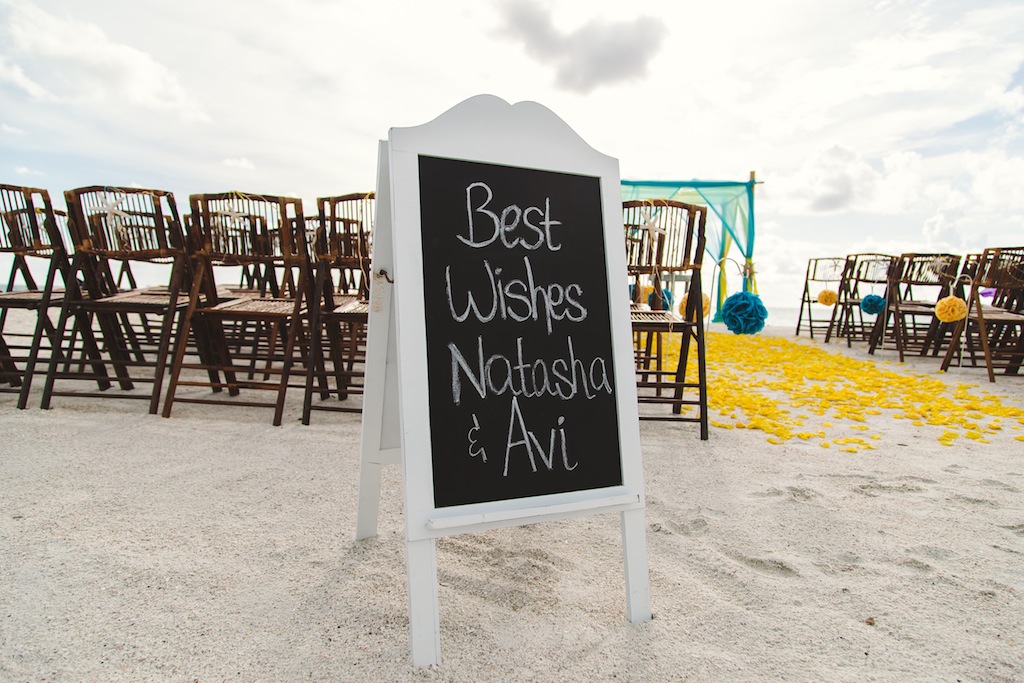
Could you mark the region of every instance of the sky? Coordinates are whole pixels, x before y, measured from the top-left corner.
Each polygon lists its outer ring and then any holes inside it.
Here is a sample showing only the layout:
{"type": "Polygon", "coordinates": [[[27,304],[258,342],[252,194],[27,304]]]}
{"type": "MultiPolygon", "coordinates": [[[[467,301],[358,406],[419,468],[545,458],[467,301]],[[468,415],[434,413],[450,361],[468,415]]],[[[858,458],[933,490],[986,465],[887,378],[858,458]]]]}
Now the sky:
{"type": "Polygon", "coordinates": [[[46,188],[62,207],[62,191],[85,185],[131,185],[172,190],[183,209],[190,193],[232,191],[300,196],[311,209],[316,197],[375,189],[377,143],[391,128],[423,124],[465,99],[486,92],[511,102],[534,100],[551,109],[596,149],[618,159],[622,178],[736,180],[757,176],[755,265],[760,294],[770,309],[798,306],[807,259],[867,252],[960,252],[1024,244],[1024,3],[1019,0],[726,0],[704,1],[509,0],[466,2],[287,0],[0,0],[0,182],[46,188]]]}

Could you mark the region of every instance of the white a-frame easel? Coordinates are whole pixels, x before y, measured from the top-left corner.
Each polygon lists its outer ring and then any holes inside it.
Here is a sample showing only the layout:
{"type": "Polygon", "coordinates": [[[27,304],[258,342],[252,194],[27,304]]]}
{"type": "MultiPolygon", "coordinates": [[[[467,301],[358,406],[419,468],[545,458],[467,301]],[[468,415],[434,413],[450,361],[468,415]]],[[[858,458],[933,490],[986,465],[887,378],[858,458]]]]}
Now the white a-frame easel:
{"type": "MultiPolygon", "coordinates": [[[[357,539],[376,535],[382,466],[402,464],[406,526],[411,652],[417,666],[440,664],[440,646],[435,539],[445,536],[614,511],[621,515],[628,620],[635,623],[651,619],[644,514],[644,496],[628,298],[624,279],[625,259],[617,160],[594,151],[567,124],[543,106],[528,101],[512,105],[494,96],[481,95],[463,102],[427,124],[411,128],[394,128],[380,145],[363,413],[357,539]],[[575,293],[603,321],[609,356],[589,366],[617,423],[617,441],[568,455],[565,444],[576,438],[561,432],[565,484],[552,492],[533,492],[530,468],[525,468],[526,496],[514,489],[468,502],[438,504],[438,477],[461,477],[456,467],[440,466],[431,429],[448,429],[431,423],[438,415],[437,388],[429,386],[428,366],[457,369],[454,356],[432,355],[426,341],[429,318],[443,302],[431,300],[423,280],[433,264],[425,255],[425,235],[447,229],[448,223],[432,221],[420,190],[425,159],[503,173],[514,179],[526,174],[559,183],[585,182],[594,189],[592,206],[584,206],[586,215],[598,215],[585,226],[574,225],[569,215],[541,224],[539,209],[524,212],[533,225],[547,225],[548,258],[563,259],[574,268],[607,274],[607,299],[585,299],[594,288],[557,289],[549,298],[558,305],[575,293]],[[594,240],[603,241],[602,262],[588,266],[554,235],[585,228],[592,231],[587,254],[594,240]],[[576,489],[572,477],[586,470],[590,460],[601,461],[611,477],[576,489]]],[[[511,227],[501,235],[508,251],[527,243],[538,252],[544,230],[514,233],[511,227]]],[[[468,198],[483,182],[449,198],[432,196],[431,202],[449,202],[453,210],[472,213],[468,198]]],[[[504,480],[499,469],[496,481],[506,485],[516,419],[504,418],[508,437],[504,480]]],[[[555,327],[568,325],[573,312],[557,309],[555,327]]],[[[566,406],[575,389],[549,387],[549,394],[561,393],[566,406]]],[[[564,203],[554,189],[544,199],[558,210],[564,203]]],[[[517,219],[516,209],[501,213],[502,226],[517,219]]],[[[514,445],[529,450],[531,441],[524,437],[514,445]]],[[[552,337],[550,321],[548,334],[539,334],[540,343],[552,337]]],[[[544,461],[549,469],[556,469],[553,456],[544,461]]],[[[552,454],[558,431],[551,428],[552,454]]],[[[586,414],[592,402],[576,406],[586,414]]],[[[499,245],[497,226],[491,241],[499,245]]],[[[480,457],[466,466],[480,467],[480,457]]]]}

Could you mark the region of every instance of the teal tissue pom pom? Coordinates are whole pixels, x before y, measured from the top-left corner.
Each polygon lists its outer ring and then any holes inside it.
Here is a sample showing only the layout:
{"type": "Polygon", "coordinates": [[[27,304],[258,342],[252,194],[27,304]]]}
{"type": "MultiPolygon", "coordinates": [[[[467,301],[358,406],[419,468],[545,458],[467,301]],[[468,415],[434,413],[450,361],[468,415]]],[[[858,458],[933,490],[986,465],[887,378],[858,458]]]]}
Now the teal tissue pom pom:
{"type": "MultiPolygon", "coordinates": [[[[662,297],[661,310],[671,310],[674,303],[674,294],[668,289],[662,289],[662,297]]],[[[654,294],[652,290],[648,297],[648,305],[653,308],[654,304],[654,294]]]]}
{"type": "Polygon", "coordinates": [[[886,306],[886,299],[876,294],[868,294],[861,301],[860,306],[863,312],[870,315],[877,315],[883,312],[886,306]]]}
{"type": "Polygon", "coordinates": [[[763,329],[768,313],[759,296],[745,291],[741,291],[729,296],[722,305],[721,312],[722,318],[727,328],[736,334],[755,334],[763,329]]]}

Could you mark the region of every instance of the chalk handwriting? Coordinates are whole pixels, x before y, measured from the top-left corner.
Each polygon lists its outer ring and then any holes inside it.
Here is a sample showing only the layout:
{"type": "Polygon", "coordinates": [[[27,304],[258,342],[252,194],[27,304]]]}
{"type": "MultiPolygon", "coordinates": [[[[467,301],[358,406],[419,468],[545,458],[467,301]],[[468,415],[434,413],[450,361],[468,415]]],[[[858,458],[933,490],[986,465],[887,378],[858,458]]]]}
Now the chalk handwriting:
{"type": "Polygon", "coordinates": [[[493,198],[493,192],[485,182],[475,182],[466,187],[466,203],[468,236],[456,235],[460,241],[473,248],[484,248],[499,239],[508,250],[520,246],[532,251],[545,245],[550,251],[559,251],[562,245],[556,242],[552,234],[552,228],[562,223],[551,218],[550,198],[545,198],[543,210],[535,206],[529,206],[525,210],[514,204],[503,208],[500,215],[487,208],[493,198]],[[530,221],[532,215],[541,219],[534,222],[530,221]],[[478,226],[478,220],[485,225],[478,226]]]}
{"type": "Polygon", "coordinates": [[[514,274],[520,277],[509,277],[502,267],[494,267],[486,258],[481,263],[488,282],[482,289],[468,288],[457,296],[450,265],[445,267],[445,282],[448,307],[453,319],[461,324],[472,316],[477,322],[487,323],[498,317],[502,320],[512,320],[518,322],[543,320],[549,335],[553,332],[553,321],[568,320],[575,323],[583,322],[587,316],[587,308],[582,304],[583,290],[579,283],[564,285],[558,283],[538,284],[535,279],[532,264],[528,256],[523,256],[523,272],[514,274]],[[457,308],[455,301],[456,297],[461,301],[457,308]]]}
{"type": "Polygon", "coordinates": [[[481,399],[510,393],[514,396],[532,398],[547,395],[569,401],[580,394],[591,400],[601,392],[613,394],[608,365],[603,357],[595,357],[588,362],[576,357],[571,335],[566,339],[566,356],[552,360],[537,358],[531,361],[524,358],[523,337],[516,338],[516,354],[513,359],[496,352],[485,359],[483,336],[477,336],[475,367],[453,341],[448,346],[451,356],[452,397],[455,405],[461,405],[463,390],[463,376],[467,379],[471,387],[481,399]]]}
{"type": "Polygon", "coordinates": [[[487,457],[486,452],[483,446],[479,445],[478,436],[481,429],[476,413],[472,414],[473,426],[466,435],[469,442],[469,453],[470,457],[474,457],[481,456],[482,462],[487,462],[487,457]]]}
{"type": "Polygon", "coordinates": [[[570,465],[565,431],[563,427],[565,420],[564,416],[559,416],[556,428],[551,428],[548,449],[544,448],[534,432],[527,429],[522,413],[519,406],[518,397],[513,396],[511,403],[508,437],[506,443],[503,476],[508,476],[511,457],[515,448],[524,447],[532,472],[536,473],[538,469],[535,455],[539,458],[548,471],[552,471],[555,466],[556,442],[560,441],[561,465],[568,471],[573,471],[579,463],[574,463],[570,465]]]}

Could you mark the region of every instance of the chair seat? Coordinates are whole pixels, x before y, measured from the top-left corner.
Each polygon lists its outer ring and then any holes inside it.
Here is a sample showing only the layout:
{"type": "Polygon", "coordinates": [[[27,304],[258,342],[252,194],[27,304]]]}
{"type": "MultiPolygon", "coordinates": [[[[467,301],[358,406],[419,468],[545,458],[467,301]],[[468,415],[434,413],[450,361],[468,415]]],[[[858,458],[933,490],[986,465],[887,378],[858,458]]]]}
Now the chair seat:
{"type": "Polygon", "coordinates": [[[637,310],[635,309],[631,311],[631,322],[635,328],[641,326],[646,330],[655,331],[663,331],[670,332],[675,328],[688,327],[694,325],[677,314],[670,311],[637,310]]]}
{"type": "MultiPolygon", "coordinates": [[[[7,302],[11,306],[16,306],[23,305],[30,307],[40,302],[44,296],[44,292],[33,290],[21,291],[0,293],[0,301],[7,302]]],[[[51,298],[59,302],[64,294],[63,290],[53,290],[51,298]]]]}
{"type": "Polygon", "coordinates": [[[369,301],[362,300],[355,296],[344,296],[348,300],[343,301],[333,308],[330,315],[357,320],[367,320],[369,309],[369,301]]]}
{"type": "MultiPolygon", "coordinates": [[[[902,302],[899,306],[900,312],[904,314],[919,314],[924,315],[933,313],[935,309],[935,303],[902,302]]],[[[890,305],[890,310],[895,311],[895,306],[890,305]]]]}
{"type": "MultiPolygon", "coordinates": [[[[105,304],[122,304],[134,306],[151,306],[155,308],[160,308],[166,306],[169,300],[169,292],[162,293],[147,289],[141,290],[134,290],[99,299],[96,303],[105,304]]],[[[187,297],[180,294],[176,306],[181,307],[187,304],[187,297]]]]}
{"type": "Polygon", "coordinates": [[[207,313],[221,314],[254,315],[263,315],[275,317],[282,316],[290,316],[294,312],[295,300],[287,298],[251,298],[243,297],[222,302],[203,311],[207,313]]]}
{"type": "MultiPolygon", "coordinates": [[[[1007,323],[1017,325],[1024,324],[1024,314],[1016,313],[995,307],[984,307],[982,310],[982,315],[986,323],[1007,323]]],[[[971,312],[970,319],[975,322],[978,318],[977,312],[971,312]]]]}

